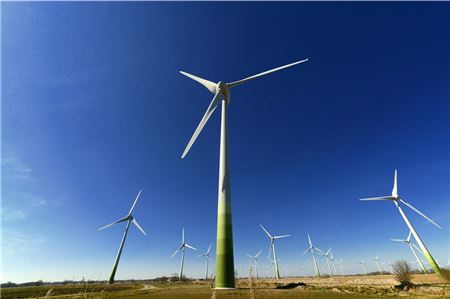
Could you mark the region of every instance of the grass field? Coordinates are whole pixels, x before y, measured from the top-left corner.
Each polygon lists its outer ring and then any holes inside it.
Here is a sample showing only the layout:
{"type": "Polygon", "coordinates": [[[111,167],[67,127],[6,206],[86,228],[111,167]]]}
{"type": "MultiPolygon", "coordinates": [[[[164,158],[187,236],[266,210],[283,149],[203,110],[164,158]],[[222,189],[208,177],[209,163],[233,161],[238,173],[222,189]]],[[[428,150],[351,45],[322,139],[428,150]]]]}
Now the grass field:
{"type": "Polygon", "coordinates": [[[236,290],[214,291],[208,283],[200,281],[180,284],[176,283],[117,283],[113,285],[99,284],[84,284],[71,285],[24,287],[8,288],[2,289],[1,298],[5,299],[22,298],[130,298],[180,299],[184,298],[213,299],[225,298],[230,299],[240,298],[261,299],[284,298],[292,299],[297,298],[314,298],[318,299],[325,298],[347,298],[351,299],[368,298],[390,298],[394,297],[427,298],[450,298],[450,286],[443,283],[434,275],[416,275],[413,281],[416,286],[406,291],[395,288],[396,283],[392,275],[378,276],[347,276],[319,279],[306,277],[302,278],[291,278],[280,280],[267,280],[263,279],[254,281],[250,289],[250,280],[238,280],[236,290]]]}

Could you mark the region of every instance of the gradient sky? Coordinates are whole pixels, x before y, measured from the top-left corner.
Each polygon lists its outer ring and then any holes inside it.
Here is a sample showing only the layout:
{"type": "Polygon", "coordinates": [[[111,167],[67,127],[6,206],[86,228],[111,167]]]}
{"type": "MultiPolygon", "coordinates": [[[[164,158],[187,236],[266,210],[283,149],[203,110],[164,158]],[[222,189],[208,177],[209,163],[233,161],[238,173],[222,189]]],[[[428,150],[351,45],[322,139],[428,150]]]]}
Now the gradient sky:
{"type": "MultiPolygon", "coordinates": [[[[449,111],[449,37],[450,3],[98,3],[2,3],[2,281],[18,281],[108,278],[125,225],[121,224],[100,232],[96,229],[125,215],[140,187],[144,190],[133,214],[148,233],[147,238],[131,227],[116,278],[149,278],[178,272],[179,257],[168,258],[180,243],[181,228],[185,226],[187,241],[203,252],[215,238],[216,225],[220,113],[215,113],[184,161],[179,157],[213,96],[203,87],[177,73],[181,69],[213,81],[232,81],[293,61],[309,58],[308,62],[232,89],[229,122],[235,263],[237,269],[248,266],[246,255],[263,250],[261,262],[265,265],[269,242],[257,224],[262,223],[274,234],[293,234],[276,245],[282,270],[287,263],[289,274],[312,273],[310,257],[301,255],[307,246],[306,232],[310,233],[316,246],[324,250],[333,247],[336,258],[343,258],[346,273],[362,272],[357,262],[363,258],[372,272],[376,265],[368,260],[379,253],[381,261],[414,260],[408,248],[388,240],[407,236],[408,230],[392,202],[358,202],[359,197],[387,195],[391,193],[394,168],[399,169],[399,192],[404,198],[444,227],[440,231],[410,210],[406,211],[431,251],[443,265],[449,258],[449,111]]],[[[203,276],[203,260],[187,252],[186,275],[198,277],[203,276]]]]}

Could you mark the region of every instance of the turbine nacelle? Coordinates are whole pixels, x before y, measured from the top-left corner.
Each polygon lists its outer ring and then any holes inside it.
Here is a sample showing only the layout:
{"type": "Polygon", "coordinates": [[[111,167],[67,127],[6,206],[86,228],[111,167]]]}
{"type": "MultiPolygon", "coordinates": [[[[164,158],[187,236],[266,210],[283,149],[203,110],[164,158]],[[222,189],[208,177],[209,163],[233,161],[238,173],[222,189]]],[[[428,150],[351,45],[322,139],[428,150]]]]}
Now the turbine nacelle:
{"type": "Polygon", "coordinates": [[[228,86],[225,82],[219,81],[216,86],[216,93],[219,93],[223,95],[225,99],[229,104],[230,90],[228,86]]]}

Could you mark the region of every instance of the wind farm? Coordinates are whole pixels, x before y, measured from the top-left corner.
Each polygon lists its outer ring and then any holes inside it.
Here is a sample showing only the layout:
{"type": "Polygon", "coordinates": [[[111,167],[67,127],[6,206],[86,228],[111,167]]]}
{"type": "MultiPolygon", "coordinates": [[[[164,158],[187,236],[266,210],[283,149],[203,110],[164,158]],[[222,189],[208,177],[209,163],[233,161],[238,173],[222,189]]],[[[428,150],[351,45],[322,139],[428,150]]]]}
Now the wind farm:
{"type": "Polygon", "coordinates": [[[2,243],[1,298],[144,298],[174,299],[371,298],[450,298],[450,161],[449,40],[449,3],[400,3],[278,2],[143,2],[92,3],[8,2],[2,5],[1,109],[2,113],[2,182],[1,239],[2,243]]]}

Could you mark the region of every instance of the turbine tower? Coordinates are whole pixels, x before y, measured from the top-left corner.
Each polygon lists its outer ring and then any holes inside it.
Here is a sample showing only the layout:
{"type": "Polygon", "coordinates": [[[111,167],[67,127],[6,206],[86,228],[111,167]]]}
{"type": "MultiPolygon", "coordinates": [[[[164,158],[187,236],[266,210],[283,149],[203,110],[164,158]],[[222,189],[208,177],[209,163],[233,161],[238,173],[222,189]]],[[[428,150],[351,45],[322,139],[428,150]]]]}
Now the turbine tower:
{"type": "Polygon", "coordinates": [[[435,273],[442,277],[445,277],[438,265],[425,245],[411,223],[401,207],[399,203],[402,203],[436,226],[439,228],[441,228],[438,224],[407,202],[402,199],[398,194],[397,179],[397,170],[395,170],[394,177],[394,183],[392,191],[391,196],[376,197],[360,199],[361,201],[384,200],[390,200],[394,203],[415,239],[421,250],[424,256],[432,268],[435,273]]]}
{"type": "Polygon", "coordinates": [[[181,260],[180,267],[179,280],[181,283],[183,272],[184,266],[185,248],[189,248],[193,250],[197,251],[197,249],[185,242],[184,228],[182,228],[182,240],[181,245],[177,249],[171,256],[172,259],[181,249],[181,260]]]}
{"type": "Polygon", "coordinates": [[[269,70],[243,79],[229,83],[225,83],[221,81],[215,83],[188,73],[180,71],[180,73],[196,81],[208,89],[214,96],[204,115],[182,154],[183,159],[187,154],[208,120],[219,104],[222,104],[221,119],[220,150],[219,169],[218,204],[217,232],[216,261],[216,276],[215,285],[217,289],[222,289],[235,288],[233,246],[231,202],[229,162],[228,151],[228,138],[227,107],[230,102],[230,89],[241,84],[254,79],[307,61],[306,59],[269,70]]]}
{"type": "Polygon", "coordinates": [[[205,257],[206,262],[205,271],[205,280],[209,279],[208,278],[208,267],[210,255],[210,251],[212,244],[211,242],[206,252],[200,255],[197,256],[200,257],[202,256],[205,257]]]}
{"type": "Polygon", "coordinates": [[[312,257],[313,263],[315,270],[317,276],[320,277],[320,273],[318,268],[316,259],[314,254],[314,250],[318,251],[320,254],[321,250],[313,246],[312,243],[309,233],[308,234],[307,233],[308,237],[309,246],[303,253],[304,256],[307,252],[310,252],[312,257]]]}
{"type": "Polygon", "coordinates": [[[142,228],[138,223],[132,214],[132,213],[139,198],[141,194],[142,190],[140,190],[136,197],[134,202],[128,214],[124,217],[114,222],[104,226],[98,229],[98,230],[102,230],[106,228],[110,227],[118,223],[124,222],[127,221],[126,227],[122,238],[116,258],[113,267],[109,280],[108,284],[113,284],[118,265],[121,255],[125,242],[130,224],[133,223],[145,236],[146,234],[145,232],[142,228]]]}
{"type": "Polygon", "coordinates": [[[273,254],[274,267],[275,277],[276,279],[280,279],[279,269],[278,265],[278,261],[276,256],[275,245],[275,240],[291,236],[289,235],[272,236],[260,223],[260,225],[261,227],[268,237],[269,237],[270,241],[269,253],[268,255],[269,257],[272,252],[273,254]]]}
{"type": "Polygon", "coordinates": [[[258,263],[257,261],[259,256],[262,252],[261,250],[254,256],[252,256],[248,254],[246,256],[250,258],[250,259],[254,261],[253,262],[255,270],[256,278],[256,279],[260,278],[258,276],[258,263]]]}
{"type": "Polygon", "coordinates": [[[405,240],[399,239],[391,239],[391,241],[397,242],[401,242],[407,244],[413,253],[413,254],[415,257],[417,262],[420,266],[423,273],[427,273],[427,271],[421,260],[417,255],[415,249],[421,252],[419,248],[413,243],[412,244],[411,238],[412,232],[411,234],[411,230],[405,240]]]}

